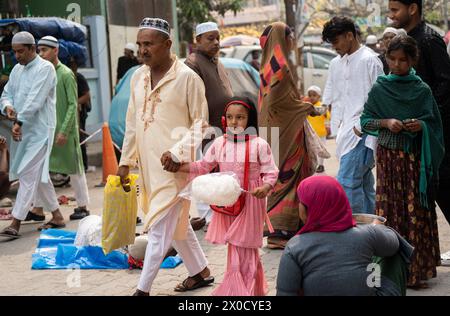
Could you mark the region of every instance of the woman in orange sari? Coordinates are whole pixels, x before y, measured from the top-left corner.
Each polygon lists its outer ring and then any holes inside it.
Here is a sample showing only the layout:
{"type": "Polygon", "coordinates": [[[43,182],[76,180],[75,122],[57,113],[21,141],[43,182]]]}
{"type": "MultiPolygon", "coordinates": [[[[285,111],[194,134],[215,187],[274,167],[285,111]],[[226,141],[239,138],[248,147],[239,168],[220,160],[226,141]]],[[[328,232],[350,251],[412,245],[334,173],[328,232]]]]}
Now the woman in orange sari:
{"type": "Polygon", "coordinates": [[[260,72],[261,82],[259,100],[259,107],[260,113],[259,124],[262,136],[266,131],[268,143],[274,146],[274,156],[278,161],[280,172],[274,191],[268,198],[268,214],[276,232],[270,233],[266,230],[264,234],[268,237],[268,247],[283,249],[288,240],[297,233],[301,225],[298,215],[299,202],[296,193],[296,189],[302,180],[314,174],[317,162],[315,156],[319,149],[328,154],[307,121],[308,114],[317,115],[313,105],[303,101],[297,89],[293,76],[293,67],[289,60],[289,52],[294,49],[294,37],[290,28],[285,23],[277,22],[267,26],[260,39],[262,50],[262,59],[260,72]]]}

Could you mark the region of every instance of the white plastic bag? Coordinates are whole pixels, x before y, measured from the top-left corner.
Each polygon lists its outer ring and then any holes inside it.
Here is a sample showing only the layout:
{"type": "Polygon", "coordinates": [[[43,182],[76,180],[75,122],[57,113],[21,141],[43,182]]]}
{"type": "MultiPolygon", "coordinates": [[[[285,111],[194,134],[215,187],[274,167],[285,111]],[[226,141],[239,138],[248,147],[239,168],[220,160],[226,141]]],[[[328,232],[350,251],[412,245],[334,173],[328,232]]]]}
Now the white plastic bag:
{"type": "Polygon", "coordinates": [[[180,192],[179,196],[186,199],[193,200],[210,205],[226,206],[230,206],[236,203],[239,197],[244,190],[240,187],[239,179],[234,172],[221,172],[217,173],[212,173],[196,177],[180,192]]]}
{"type": "Polygon", "coordinates": [[[102,217],[95,215],[91,215],[82,219],[79,224],[74,244],[77,246],[101,246],[102,242],[102,217]]]}

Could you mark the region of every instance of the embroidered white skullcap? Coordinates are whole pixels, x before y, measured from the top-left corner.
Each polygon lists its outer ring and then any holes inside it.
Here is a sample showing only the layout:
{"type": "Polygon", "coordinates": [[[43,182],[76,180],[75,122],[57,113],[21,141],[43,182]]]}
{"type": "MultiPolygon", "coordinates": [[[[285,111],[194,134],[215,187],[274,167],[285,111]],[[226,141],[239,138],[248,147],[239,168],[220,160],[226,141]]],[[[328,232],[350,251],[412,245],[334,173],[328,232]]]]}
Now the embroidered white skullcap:
{"type": "Polygon", "coordinates": [[[25,31],[23,31],[15,34],[12,40],[12,45],[18,44],[27,45],[36,45],[34,36],[30,33],[25,31]]]}
{"type": "Polygon", "coordinates": [[[136,46],[135,44],[130,42],[131,43],[127,43],[125,46],[125,49],[133,51],[135,54],[136,52],[136,46]]]}
{"type": "Polygon", "coordinates": [[[46,36],[42,38],[38,41],[38,46],[46,46],[54,48],[58,48],[59,46],[58,40],[55,37],[51,36],[46,36]]]}
{"type": "Polygon", "coordinates": [[[139,30],[144,29],[151,29],[159,31],[166,34],[170,36],[170,26],[168,22],[162,19],[158,18],[150,18],[146,17],[148,18],[144,18],[139,27],[139,30]]]}
{"type": "Polygon", "coordinates": [[[307,91],[308,92],[313,91],[317,93],[318,95],[322,95],[322,91],[321,88],[315,85],[314,85],[310,87],[309,87],[307,91]]]}
{"type": "Polygon", "coordinates": [[[196,36],[198,36],[208,32],[215,31],[219,31],[219,29],[217,23],[213,22],[206,22],[198,25],[197,24],[196,31],[196,36]]]}

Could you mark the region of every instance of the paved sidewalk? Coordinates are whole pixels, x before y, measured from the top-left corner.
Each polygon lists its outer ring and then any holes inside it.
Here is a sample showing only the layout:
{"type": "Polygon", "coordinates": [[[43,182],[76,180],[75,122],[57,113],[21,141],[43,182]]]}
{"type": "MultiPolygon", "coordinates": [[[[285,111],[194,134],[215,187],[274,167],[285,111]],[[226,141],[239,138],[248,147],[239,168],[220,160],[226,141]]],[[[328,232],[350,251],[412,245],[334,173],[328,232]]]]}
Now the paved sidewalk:
{"type": "MultiPolygon", "coordinates": [[[[38,237],[37,224],[28,224],[23,226],[21,231],[22,239],[6,242],[0,238],[0,291],[0,295],[131,295],[134,291],[138,282],[140,270],[85,270],[81,271],[59,270],[31,270],[31,256],[35,250],[38,237]]],[[[160,270],[153,287],[151,295],[190,295],[197,296],[210,295],[213,289],[223,278],[226,262],[226,246],[213,246],[204,241],[204,231],[197,231],[198,237],[208,258],[212,272],[216,279],[213,286],[185,293],[177,293],[173,291],[174,286],[183,280],[187,274],[185,267],[181,265],[174,269],[160,270]]],[[[438,267],[438,278],[430,280],[431,289],[416,291],[408,291],[408,295],[445,295],[450,296],[450,267],[438,267]]],[[[273,250],[263,247],[261,253],[263,263],[270,290],[269,295],[275,295],[276,278],[281,251],[273,250]]],[[[94,173],[87,173],[91,200],[91,214],[101,215],[103,199],[103,189],[94,187],[97,184],[101,182],[101,169],[94,173]]],[[[438,219],[441,247],[441,252],[450,251],[450,227],[439,210],[438,219]]],[[[334,157],[325,162],[326,172],[330,175],[335,176],[337,172],[337,162],[334,157]]],[[[72,212],[74,205],[61,207],[66,220],[72,212]]],[[[70,188],[57,189],[58,195],[74,196],[70,188]]],[[[67,222],[67,230],[76,230],[79,222],[67,222]]],[[[327,146],[331,153],[335,152],[334,141],[328,141],[327,146]]],[[[0,220],[0,229],[6,227],[9,222],[0,220]]],[[[48,220],[51,215],[46,215],[48,220]]],[[[142,229],[141,225],[138,230],[142,229]]]]}

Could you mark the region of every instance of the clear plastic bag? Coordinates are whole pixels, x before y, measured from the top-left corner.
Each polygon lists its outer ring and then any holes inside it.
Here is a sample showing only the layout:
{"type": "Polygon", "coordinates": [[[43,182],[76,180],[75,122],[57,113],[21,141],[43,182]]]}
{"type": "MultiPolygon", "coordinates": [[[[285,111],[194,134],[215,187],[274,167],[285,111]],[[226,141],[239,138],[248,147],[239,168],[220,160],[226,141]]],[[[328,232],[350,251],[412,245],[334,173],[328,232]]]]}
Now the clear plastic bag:
{"type": "Polygon", "coordinates": [[[91,215],[82,219],[79,224],[74,244],[76,246],[101,246],[102,242],[102,218],[97,215],[91,215]]]}
{"type": "Polygon", "coordinates": [[[244,190],[240,187],[239,178],[234,172],[219,172],[217,173],[212,173],[199,176],[194,179],[179,193],[179,197],[190,200],[195,200],[196,202],[205,203],[210,205],[229,206],[235,204],[244,190]]]}

